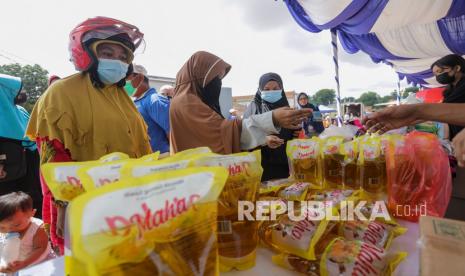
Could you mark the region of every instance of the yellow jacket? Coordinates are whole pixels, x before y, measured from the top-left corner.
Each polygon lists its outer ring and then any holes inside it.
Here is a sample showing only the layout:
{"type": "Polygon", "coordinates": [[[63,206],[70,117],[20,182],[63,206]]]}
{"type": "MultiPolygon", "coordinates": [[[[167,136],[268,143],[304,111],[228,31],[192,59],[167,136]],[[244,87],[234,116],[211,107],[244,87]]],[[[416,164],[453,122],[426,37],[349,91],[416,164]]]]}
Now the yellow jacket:
{"type": "Polygon", "coordinates": [[[146,125],[132,101],[123,89],[113,84],[102,89],[95,88],[92,84],[89,75],[85,73],[78,73],[58,81],[54,82],[40,98],[33,110],[26,133],[31,139],[41,138],[58,139],[70,151],[72,160],[81,161],[95,160],[106,154],[113,152],[122,152],[127,154],[131,157],[136,158],[150,153],[151,149],[146,125]]]}

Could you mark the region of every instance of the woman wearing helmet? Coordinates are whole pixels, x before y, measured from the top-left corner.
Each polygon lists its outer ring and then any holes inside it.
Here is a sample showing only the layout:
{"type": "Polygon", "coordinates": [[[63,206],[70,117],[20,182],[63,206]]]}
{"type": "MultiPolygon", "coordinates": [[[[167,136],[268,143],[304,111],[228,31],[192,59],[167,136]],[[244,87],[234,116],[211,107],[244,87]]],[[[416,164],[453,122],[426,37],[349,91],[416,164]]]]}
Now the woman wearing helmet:
{"type": "MultiPolygon", "coordinates": [[[[151,150],[146,125],[129,97],[123,88],[125,84],[125,79],[132,71],[133,54],[142,41],[143,35],[136,27],[121,21],[104,17],[96,17],[84,21],[71,31],[70,36],[69,48],[71,59],[78,73],[62,79],[50,86],[34,107],[26,133],[30,138],[36,141],[41,151],[41,162],[85,161],[95,160],[104,155],[113,152],[123,152],[134,158],[149,154],[151,150]]],[[[51,224],[51,235],[53,243],[59,246],[63,253],[63,214],[65,203],[56,201],[51,206],[51,217],[43,220],[51,224]]],[[[43,184],[44,201],[53,199],[50,192],[43,184]]]]}

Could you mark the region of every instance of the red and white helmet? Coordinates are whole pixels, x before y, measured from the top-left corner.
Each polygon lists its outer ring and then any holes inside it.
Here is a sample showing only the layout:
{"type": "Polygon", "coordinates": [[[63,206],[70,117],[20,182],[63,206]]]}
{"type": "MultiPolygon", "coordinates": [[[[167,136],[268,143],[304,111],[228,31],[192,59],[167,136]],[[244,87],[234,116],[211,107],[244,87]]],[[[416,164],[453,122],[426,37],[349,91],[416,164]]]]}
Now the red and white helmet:
{"type": "Polygon", "coordinates": [[[96,17],[88,19],[81,23],[70,32],[69,49],[71,55],[71,59],[77,71],[87,71],[96,61],[88,47],[91,42],[98,40],[104,40],[113,37],[118,37],[117,41],[122,43],[134,52],[142,42],[144,35],[137,27],[116,19],[105,17],[96,17]]]}

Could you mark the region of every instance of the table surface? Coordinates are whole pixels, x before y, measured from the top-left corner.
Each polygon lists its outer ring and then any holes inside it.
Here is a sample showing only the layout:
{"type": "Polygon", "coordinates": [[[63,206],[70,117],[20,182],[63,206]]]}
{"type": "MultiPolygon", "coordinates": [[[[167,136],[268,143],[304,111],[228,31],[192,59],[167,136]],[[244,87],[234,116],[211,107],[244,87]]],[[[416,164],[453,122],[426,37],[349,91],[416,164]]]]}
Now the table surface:
{"type": "MultiPolygon", "coordinates": [[[[399,251],[403,251],[408,252],[408,256],[404,261],[400,263],[395,272],[395,276],[419,276],[419,250],[417,243],[419,236],[419,228],[417,223],[415,223],[404,221],[399,221],[400,224],[408,229],[407,233],[395,239],[392,244],[390,250],[394,252],[399,251]]],[[[277,266],[271,262],[272,252],[264,248],[258,248],[257,253],[256,266],[250,270],[244,271],[237,271],[225,273],[221,275],[232,276],[259,275],[264,275],[268,276],[273,275],[301,275],[277,266]]],[[[64,275],[64,262],[63,257],[55,259],[18,272],[20,276],[31,276],[35,275],[46,276],[60,276],[64,275]]]]}

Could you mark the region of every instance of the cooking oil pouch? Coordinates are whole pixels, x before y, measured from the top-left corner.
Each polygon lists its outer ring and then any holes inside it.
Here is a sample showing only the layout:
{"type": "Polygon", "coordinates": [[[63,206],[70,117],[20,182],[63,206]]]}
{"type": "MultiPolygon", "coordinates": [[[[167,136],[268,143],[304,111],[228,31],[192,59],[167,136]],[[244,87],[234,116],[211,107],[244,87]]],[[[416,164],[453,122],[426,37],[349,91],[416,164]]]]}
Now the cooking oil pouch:
{"type": "Polygon", "coordinates": [[[354,207],[360,199],[360,194],[358,190],[353,190],[331,189],[321,190],[310,191],[307,197],[307,201],[319,201],[324,202],[324,205],[326,208],[331,207],[340,210],[341,206],[341,202],[344,201],[348,202],[350,201],[354,203],[354,207]]]}
{"type": "Polygon", "coordinates": [[[310,183],[301,182],[297,182],[283,189],[279,192],[279,197],[286,200],[291,201],[300,201],[305,200],[308,191],[310,187],[310,183]]]}
{"type": "Polygon", "coordinates": [[[310,261],[291,254],[282,253],[272,257],[272,261],[279,266],[302,273],[306,275],[317,276],[377,276],[381,275],[386,276],[390,276],[394,274],[396,268],[407,256],[407,252],[398,252],[394,253],[388,252],[381,248],[378,248],[370,244],[359,241],[347,241],[341,238],[335,238],[327,247],[322,257],[317,261],[310,261]]]}
{"type": "Polygon", "coordinates": [[[277,196],[278,192],[284,188],[289,186],[292,185],[293,181],[287,178],[283,179],[280,179],[272,180],[261,182],[259,191],[260,195],[260,197],[265,196],[277,196]]]}
{"type": "Polygon", "coordinates": [[[387,202],[384,200],[374,200],[371,196],[364,193],[360,193],[361,197],[360,196],[360,201],[364,203],[362,207],[360,208],[360,212],[363,216],[369,220],[375,220],[395,227],[399,227],[399,224],[392,215],[389,211],[387,202]]]}
{"type": "Polygon", "coordinates": [[[261,166],[261,155],[260,151],[256,151],[227,155],[221,155],[213,154],[196,159],[194,163],[197,166],[218,166],[226,168],[229,172],[229,176],[224,188],[218,199],[218,252],[220,256],[220,271],[229,271],[234,269],[243,270],[253,267],[255,264],[256,248],[258,243],[258,233],[257,235],[258,222],[246,219],[240,221],[238,218],[239,205],[241,201],[249,202],[254,204],[258,198],[261,179],[263,170],[261,166]]]}
{"type": "Polygon", "coordinates": [[[267,216],[271,213],[272,209],[275,212],[276,216],[285,213],[287,210],[287,201],[282,199],[278,197],[268,196],[263,196],[265,197],[260,197],[258,201],[256,203],[256,210],[262,210],[263,214],[267,216]]]}
{"type": "Polygon", "coordinates": [[[212,153],[212,151],[207,147],[197,147],[199,148],[195,148],[186,150],[179,152],[172,156],[172,157],[175,156],[182,159],[194,155],[204,154],[208,153],[212,153]]]}
{"type": "Polygon", "coordinates": [[[347,240],[359,240],[373,245],[380,248],[389,249],[393,239],[405,233],[407,229],[399,226],[395,226],[378,221],[371,221],[352,220],[348,221],[343,221],[339,226],[339,234],[347,240]]]}
{"type": "Polygon", "coordinates": [[[320,260],[308,260],[297,256],[292,254],[284,253],[280,253],[280,254],[272,256],[272,262],[277,265],[284,268],[301,273],[305,275],[316,276],[320,275],[320,260]]]}
{"type": "Polygon", "coordinates": [[[380,275],[393,275],[395,269],[402,260],[406,258],[407,254],[406,252],[388,252],[382,248],[360,241],[348,241],[341,238],[335,238],[327,248],[320,262],[320,275],[324,276],[335,275],[373,276],[380,275]]]}
{"type": "Polygon", "coordinates": [[[123,178],[137,177],[141,177],[150,174],[157,173],[163,171],[173,170],[177,170],[195,166],[194,161],[199,158],[205,156],[211,155],[211,153],[201,153],[203,154],[180,155],[174,155],[170,157],[165,158],[161,160],[151,161],[128,162],[122,169],[122,174],[123,178]]]}
{"type": "Polygon", "coordinates": [[[157,152],[143,156],[137,160],[144,161],[155,161],[159,159],[160,154],[161,153],[157,151],[157,152]]]}
{"type": "Polygon", "coordinates": [[[123,167],[127,164],[138,161],[131,159],[122,160],[102,163],[98,162],[89,162],[85,164],[78,169],[77,174],[82,181],[83,186],[86,191],[90,191],[101,187],[115,182],[120,180],[123,178],[122,171],[123,167]]]}
{"type": "Polygon", "coordinates": [[[317,218],[315,213],[311,211],[305,211],[301,210],[301,212],[295,212],[296,217],[291,216],[289,213],[281,215],[277,221],[273,221],[265,222],[260,226],[259,233],[262,243],[277,252],[285,252],[296,255],[307,260],[314,260],[317,258],[316,251],[316,246],[321,239],[334,228],[335,223],[321,218],[317,218]],[[304,214],[301,216],[298,214],[304,214]]]}
{"type": "Polygon", "coordinates": [[[100,158],[99,159],[100,162],[108,162],[117,161],[131,158],[127,154],[119,152],[115,152],[113,153],[112,153],[105,155],[100,158]]]}
{"type": "Polygon", "coordinates": [[[382,152],[382,144],[379,136],[374,135],[364,139],[360,144],[360,148],[358,164],[360,175],[360,184],[363,192],[375,198],[382,197],[386,191],[386,159],[382,152]]]}
{"type": "Polygon", "coordinates": [[[290,171],[291,178],[297,181],[312,183],[312,188],[322,188],[322,184],[320,171],[321,171],[320,153],[322,141],[317,137],[313,137],[310,139],[295,139],[287,143],[286,150],[289,161],[290,171]]]}
{"type": "Polygon", "coordinates": [[[65,268],[66,275],[214,275],[219,275],[216,231],[217,205],[216,201],[227,179],[227,171],[223,168],[189,168],[181,170],[162,172],[138,178],[128,179],[88,192],[77,198],[69,205],[70,211],[71,242],[73,250],[71,265],[65,268]],[[78,273],[69,270],[73,263],[78,264],[82,267],[78,273]]]}
{"type": "Polygon", "coordinates": [[[358,156],[359,142],[357,138],[355,140],[342,144],[340,150],[341,154],[344,156],[342,164],[343,169],[342,172],[342,182],[343,188],[348,189],[359,189],[360,187],[359,175],[357,163],[358,156]]]}
{"type": "Polygon", "coordinates": [[[343,137],[331,137],[326,139],[322,148],[322,171],[324,187],[327,188],[341,188],[343,185],[343,167],[344,157],[341,153],[341,146],[344,141],[343,137]]]}
{"type": "Polygon", "coordinates": [[[83,186],[83,182],[78,175],[78,169],[90,163],[95,163],[91,161],[92,162],[62,162],[46,163],[41,166],[41,170],[46,183],[52,194],[55,200],[70,201],[79,195],[84,193],[85,191],[83,186]]]}

